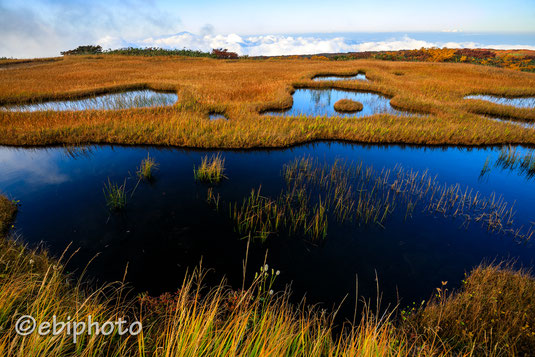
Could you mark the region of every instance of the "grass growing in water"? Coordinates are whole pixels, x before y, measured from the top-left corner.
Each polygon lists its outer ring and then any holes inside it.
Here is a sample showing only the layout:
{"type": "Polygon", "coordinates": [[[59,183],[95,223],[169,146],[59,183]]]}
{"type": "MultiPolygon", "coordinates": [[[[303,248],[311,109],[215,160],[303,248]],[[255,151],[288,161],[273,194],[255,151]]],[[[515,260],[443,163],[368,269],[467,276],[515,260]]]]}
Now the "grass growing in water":
{"type": "Polygon", "coordinates": [[[194,167],[194,176],[197,181],[213,183],[219,183],[222,179],[227,177],[224,174],[225,167],[224,166],[225,160],[219,152],[218,154],[207,157],[209,156],[204,156],[199,167],[194,167]]]}
{"type": "Polygon", "coordinates": [[[374,224],[384,227],[386,220],[394,211],[403,212],[405,219],[409,219],[418,208],[419,212],[461,219],[462,225],[467,227],[472,222],[478,222],[490,232],[511,235],[516,241],[529,240],[533,234],[532,228],[525,229],[514,225],[514,207],[494,193],[486,197],[468,187],[462,188],[459,184],[447,185],[439,182],[426,171],[421,173],[405,169],[399,166],[392,169],[375,170],[371,167],[363,167],[362,163],[348,163],[338,160],[331,164],[323,164],[309,157],[301,157],[283,166],[283,175],[287,187],[275,198],[260,195],[260,189],[253,189],[249,197],[245,198],[240,205],[236,202],[230,205],[230,217],[234,222],[238,233],[255,238],[265,239],[284,230],[290,235],[299,234],[315,240],[325,238],[329,219],[334,219],[341,223],[374,224]]]}
{"type": "Polygon", "coordinates": [[[140,179],[151,180],[153,177],[154,171],[157,170],[158,166],[159,166],[154,159],[155,158],[151,158],[149,154],[148,154],[146,159],[142,159],[140,166],[137,171],[137,175],[140,179]]]}
{"type": "Polygon", "coordinates": [[[125,190],[126,186],[126,178],[122,186],[116,183],[111,182],[108,177],[108,182],[104,186],[103,190],[107,205],[110,210],[115,211],[121,210],[126,207],[127,199],[125,190]]]}

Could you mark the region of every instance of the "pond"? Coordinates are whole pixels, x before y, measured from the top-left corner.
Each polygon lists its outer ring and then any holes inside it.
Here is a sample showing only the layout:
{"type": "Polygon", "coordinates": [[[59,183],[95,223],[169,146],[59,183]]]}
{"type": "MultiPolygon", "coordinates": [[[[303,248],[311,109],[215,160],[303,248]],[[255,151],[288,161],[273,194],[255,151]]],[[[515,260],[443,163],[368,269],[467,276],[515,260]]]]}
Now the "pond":
{"type": "Polygon", "coordinates": [[[329,116],[352,117],[358,117],[367,116],[379,113],[385,113],[397,115],[407,115],[411,113],[394,109],[390,104],[390,99],[386,97],[373,93],[363,92],[347,91],[335,89],[297,89],[293,95],[293,106],[289,109],[285,111],[271,111],[263,113],[268,115],[291,116],[305,115],[308,116],[329,116]],[[349,99],[363,103],[363,110],[355,113],[343,113],[337,112],[334,108],[334,104],[341,99],[349,99]]]}
{"type": "Polygon", "coordinates": [[[489,101],[496,104],[513,106],[520,108],[535,108],[535,97],[522,97],[512,98],[496,96],[488,95],[470,95],[463,98],[466,99],[473,99],[480,100],[489,101]]]}
{"type": "Polygon", "coordinates": [[[148,90],[138,90],[95,96],[87,98],[74,100],[51,101],[47,102],[0,107],[0,110],[9,111],[27,112],[40,111],[69,111],[92,110],[115,110],[133,108],[149,107],[168,106],[173,105],[178,99],[177,94],[173,93],[159,92],[148,90]]]}
{"type": "MultiPolygon", "coordinates": [[[[242,282],[242,263],[245,258],[247,243],[237,231],[228,211],[229,204],[242,201],[252,190],[261,187],[262,196],[275,197],[284,189],[283,165],[306,156],[330,166],[339,159],[380,170],[384,168],[394,170],[401,165],[408,171],[427,171],[440,183],[459,184],[479,192],[482,198],[498,191],[506,202],[515,203],[515,225],[527,228],[534,220],[535,180],[524,172],[498,163],[503,153],[499,148],[440,148],[354,145],[339,143],[316,143],[283,150],[259,151],[223,151],[227,178],[216,186],[195,182],[192,168],[200,164],[202,157],[216,152],[146,147],[95,146],[78,148],[51,148],[27,149],[0,147],[0,191],[21,202],[15,225],[23,240],[31,244],[42,243],[58,257],[72,241],[72,250],[81,248],[68,265],[68,271],[81,272],[91,258],[99,254],[89,267],[88,275],[99,282],[121,280],[128,263],[127,280],[136,292],[146,291],[155,294],[178,289],[185,272],[200,264],[213,270],[207,283],[216,283],[224,275],[232,287],[239,288],[242,282]],[[107,179],[125,185],[129,201],[124,212],[109,213],[102,190],[107,179]],[[148,153],[159,165],[153,181],[139,182],[134,172],[148,153]],[[206,202],[208,188],[220,195],[220,210],[206,202]]],[[[250,244],[247,270],[249,279],[263,263],[266,255],[269,266],[282,272],[274,288],[280,289],[292,282],[293,297],[297,301],[306,294],[308,302],[330,308],[348,295],[348,301],[354,301],[356,275],[359,283],[359,295],[374,299],[377,275],[385,304],[395,304],[397,293],[402,299],[402,305],[428,298],[441,281],[449,281],[449,287],[457,287],[464,274],[483,260],[517,259],[519,265],[534,266],[535,251],[530,243],[517,244],[510,235],[490,232],[476,221],[464,227],[462,219],[430,213],[419,207],[407,219],[405,209],[401,205],[381,225],[341,222],[330,218],[326,238],[316,241],[300,236],[291,236],[282,231],[263,242],[256,240],[250,244]]],[[[346,303],[341,311],[342,316],[352,316],[354,305],[346,303]]],[[[524,155],[529,149],[516,146],[517,155],[524,155]]]]}
{"type": "Polygon", "coordinates": [[[223,114],[217,113],[212,113],[210,114],[209,115],[209,119],[212,120],[228,120],[223,114]]]}
{"type": "Polygon", "coordinates": [[[320,76],[316,76],[311,80],[316,81],[341,81],[341,80],[345,81],[350,80],[354,80],[369,81],[363,73],[359,73],[359,74],[351,76],[334,75],[320,76]]]}

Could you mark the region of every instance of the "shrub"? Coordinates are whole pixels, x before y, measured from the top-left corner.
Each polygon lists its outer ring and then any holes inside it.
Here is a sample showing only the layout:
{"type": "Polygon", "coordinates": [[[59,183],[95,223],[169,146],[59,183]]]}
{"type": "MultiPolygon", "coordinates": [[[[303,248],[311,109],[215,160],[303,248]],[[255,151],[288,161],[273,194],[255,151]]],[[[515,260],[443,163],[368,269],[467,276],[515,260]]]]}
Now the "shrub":
{"type": "Polygon", "coordinates": [[[98,54],[102,53],[102,47],[99,45],[87,45],[85,46],[78,46],[76,49],[59,52],[63,55],[83,55],[94,54],[98,54]]]}
{"type": "Polygon", "coordinates": [[[213,49],[211,53],[215,58],[222,59],[236,59],[238,58],[238,54],[234,52],[229,52],[227,51],[229,50],[220,48],[218,49],[213,49]]]}

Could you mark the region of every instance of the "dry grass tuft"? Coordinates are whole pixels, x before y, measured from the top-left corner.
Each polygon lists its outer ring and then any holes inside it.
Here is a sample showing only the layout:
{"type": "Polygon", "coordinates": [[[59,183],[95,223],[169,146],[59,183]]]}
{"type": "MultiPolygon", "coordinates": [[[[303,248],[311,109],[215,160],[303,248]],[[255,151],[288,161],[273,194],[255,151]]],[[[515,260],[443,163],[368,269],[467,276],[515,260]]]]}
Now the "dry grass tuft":
{"type": "Polygon", "coordinates": [[[364,108],[363,107],[362,103],[348,99],[342,99],[337,101],[334,105],[334,109],[339,112],[346,113],[352,113],[360,111],[364,108]]]}
{"type": "Polygon", "coordinates": [[[435,299],[419,312],[407,319],[407,323],[421,339],[438,338],[457,355],[509,356],[513,355],[526,356],[535,351],[535,278],[525,270],[515,270],[505,264],[498,265],[482,265],[474,269],[463,282],[463,286],[457,294],[449,294],[446,281],[441,288],[437,288],[435,299]]]}

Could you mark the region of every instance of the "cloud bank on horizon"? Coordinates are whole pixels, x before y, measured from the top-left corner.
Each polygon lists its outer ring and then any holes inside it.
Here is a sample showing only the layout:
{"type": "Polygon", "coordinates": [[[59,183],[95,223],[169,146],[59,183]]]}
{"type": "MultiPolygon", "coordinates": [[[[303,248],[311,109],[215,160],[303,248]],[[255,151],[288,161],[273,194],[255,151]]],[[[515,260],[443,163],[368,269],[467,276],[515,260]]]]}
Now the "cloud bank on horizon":
{"type": "Polygon", "coordinates": [[[97,41],[103,48],[142,47],[157,47],[169,49],[183,48],[206,51],[216,48],[225,48],[240,55],[261,56],[293,55],[327,53],[374,51],[389,51],[415,49],[426,47],[472,48],[517,49],[528,49],[535,50],[535,46],[519,44],[485,44],[474,42],[437,42],[415,39],[405,35],[380,41],[369,41],[356,43],[344,37],[324,38],[320,36],[263,35],[253,36],[240,36],[236,34],[223,35],[219,34],[209,34],[199,35],[186,32],[158,37],[151,37],[136,41],[130,42],[120,38],[108,36],[97,41]]]}
{"type": "Polygon", "coordinates": [[[297,1],[277,0],[260,0],[253,2],[242,0],[199,0],[194,2],[170,0],[27,0],[23,2],[0,0],[0,57],[41,57],[56,56],[62,51],[71,49],[80,45],[99,44],[106,48],[139,47],[185,48],[209,51],[213,48],[225,48],[243,55],[282,55],[379,50],[414,49],[424,47],[483,47],[501,49],[535,49],[535,24],[532,20],[535,13],[534,0],[451,0],[446,4],[424,0],[409,0],[402,2],[379,0],[372,2],[348,0],[333,0],[329,2],[318,0],[297,1]],[[491,32],[501,34],[511,32],[529,35],[502,37],[458,36],[465,33],[481,34],[491,32]],[[345,33],[378,34],[386,31],[392,35],[346,37],[329,35],[334,32],[345,33]],[[430,37],[421,33],[439,34],[430,37]],[[286,35],[298,32],[302,35],[286,35]],[[441,33],[451,36],[445,38],[441,33]]]}

